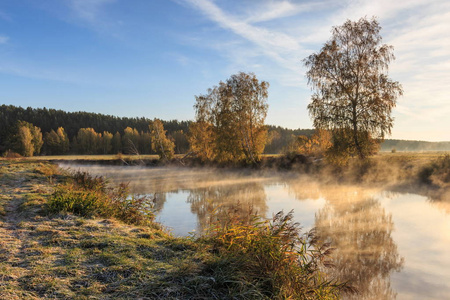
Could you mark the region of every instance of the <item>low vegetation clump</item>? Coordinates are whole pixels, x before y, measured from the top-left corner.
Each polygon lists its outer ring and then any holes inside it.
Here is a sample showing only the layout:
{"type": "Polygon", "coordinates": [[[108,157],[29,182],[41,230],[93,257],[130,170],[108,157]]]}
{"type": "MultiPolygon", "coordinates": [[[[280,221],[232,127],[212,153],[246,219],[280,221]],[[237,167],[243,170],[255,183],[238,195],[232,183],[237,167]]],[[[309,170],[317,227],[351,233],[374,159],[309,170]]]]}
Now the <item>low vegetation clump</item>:
{"type": "Polygon", "coordinates": [[[152,210],[153,203],[152,200],[144,196],[130,196],[127,184],[120,184],[118,187],[112,188],[107,187],[107,183],[103,177],[94,177],[87,173],[78,171],[69,176],[66,182],[57,186],[56,187],[48,202],[47,206],[50,213],[73,213],[77,215],[88,217],[94,217],[115,218],[129,224],[142,225],[146,225],[151,224],[154,217],[152,210]]]}
{"type": "Polygon", "coordinates": [[[220,281],[219,289],[225,289],[233,292],[232,298],[241,295],[246,295],[250,298],[265,299],[338,299],[343,292],[355,292],[347,283],[339,283],[329,280],[324,272],[324,268],[333,266],[328,258],[332,250],[329,244],[321,243],[313,231],[303,234],[298,223],[293,222],[293,211],[287,214],[280,212],[274,216],[271,221],[266,221],[254,215],[249,221],[229,216],[224,225],[219,222],[212,225],[202,241],[211,245],[213,250],[217,255],[217,259],[210,267],[212,273],[223,277],[220,281]]]}
{"type": "Polygon", "coordinates": [[[9,159],[14,158],[22,158],[22,155],[11,150],[6,150],[3,154],[2,156],[5,158],[9,159]]]}
{"type": "Polygon", "coordinates": [[[422,182],[436,185],[441,187],[450,186],[450,155],[446,155],[442,156],[423,167],[419,174],[419,176],[422,182]]]}

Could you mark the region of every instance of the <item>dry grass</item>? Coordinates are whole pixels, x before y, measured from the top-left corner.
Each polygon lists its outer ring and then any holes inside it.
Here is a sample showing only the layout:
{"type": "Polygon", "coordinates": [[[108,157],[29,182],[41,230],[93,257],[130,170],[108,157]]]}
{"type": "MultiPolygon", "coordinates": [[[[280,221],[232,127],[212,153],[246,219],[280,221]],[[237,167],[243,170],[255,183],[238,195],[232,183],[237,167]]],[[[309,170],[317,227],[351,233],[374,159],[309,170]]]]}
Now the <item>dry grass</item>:
{"type": "Polygon", "coordinates": [[[219,283],[218,289],[224,289],[233,291],[237,294],[248,293],[260,299],[339,299],[343,292],[355,293],[355,290],[347,284],[331,280],[322,269],[333,266],[328,257],[333,250],[329,244],[320,242],[313,230],[302,234],[300,224],[293,221],[293,211],[286,214],[280,212],[274,216],[271,221],[264,220],[255,215],[243,219],[238,217],[228,216],[225,221],[219,220],[213,224],[202,239],[206,244],[211,244],[219,259],[210,266],[212,273],[223,273],[226,278],[219,283]]]}
{"type": "Polygon", "coordinates": [[[380,156],[378,157],[387,158],[393,158],[393,159],[397,158],[405,160],[405,159],[411,161],[419,163],[423,162],[427,162],[431,160],[436,159],[442,156],[450,153],[449,151],[432,151],[416,152],[412,152],[398,151],[394,153],[388,152],[379,152],[375,157],[380,156]]]}

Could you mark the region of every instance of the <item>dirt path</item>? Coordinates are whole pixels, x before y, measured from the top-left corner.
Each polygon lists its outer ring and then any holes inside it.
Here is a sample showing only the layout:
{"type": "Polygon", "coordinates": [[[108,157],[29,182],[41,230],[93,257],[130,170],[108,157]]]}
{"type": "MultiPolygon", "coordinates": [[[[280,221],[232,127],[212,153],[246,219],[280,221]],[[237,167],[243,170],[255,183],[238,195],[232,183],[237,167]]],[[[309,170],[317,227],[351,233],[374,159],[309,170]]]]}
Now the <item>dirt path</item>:
{"type": "MultiPolygon", "coordinates": [[[[2,216],[0,216],[0,260],[2,263],[2,269],[0,273],[0,299],[8,299],[11,295],[7,292],[20,284],[20,278],[28,274],[27,263],[27,248],[31,243],[31,229],[21,228],[21,221],[28,220],[33,216],[29,214],[24,214],[21,210],[21,206],[27,199],[31,195],[35,194],[43,188],[48,189],[43,182],[33,176],[27,169],[23,170],[19,170],[14,173],[6,173],[0,174],[0,204],[2,207],[2,216]]],[[[18,298],[16,293],[11,299],[26,299],[28,295],[18,298]]],[[[30,295],[30,299],[35,298],[30,295]]]]}
{"type": "Polygon", "coordinates": [[[23,235],[17,227],[18,219],[18,209],[23,201],[23,196],[19,194],[25,181],[24,177],[6,179],[1,181],[2,185],[1,191],[4,208],[4,215],[0,220],[0,260],[4,262],[10,269],[8,273],[5,272],[0,279],[0,285],[9,285],[16,279],[20,277],[25,270],[21,270],[21,268],[17,268],[20,264],[21,259],[20,254],[23,244],[23,235]]]}

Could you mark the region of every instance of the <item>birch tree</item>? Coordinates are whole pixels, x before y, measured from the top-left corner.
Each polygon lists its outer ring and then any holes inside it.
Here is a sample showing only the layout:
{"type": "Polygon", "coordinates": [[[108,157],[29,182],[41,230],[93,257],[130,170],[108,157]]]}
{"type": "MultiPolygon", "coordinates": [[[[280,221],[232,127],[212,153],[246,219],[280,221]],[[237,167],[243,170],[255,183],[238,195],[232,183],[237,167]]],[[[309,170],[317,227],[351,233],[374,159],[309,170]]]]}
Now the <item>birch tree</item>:
{"type": "Polygon", "coordinates": [[[403,92],[399,82],[391,80],[388,76],[388,66],[395,59],[392,46],[381,43],[382,39],[380,33],[381,27],[375,18],[370,19],[362,18],[355,22],[348,20],[341,26],[337,26],[332,29],[332,37],[327,41],[319,52],[311,55],[305,59],[304,63],[308,70],[306,75],[314,93],[308,108],[311,117],[315,128],[330,130],[334,133],[333,139],[338,143],[340,151],[344,151],[351,155],[356,154],[362,159],[371,153],[374,140],[382,141],[386,134],[390,134],[394,120],[391,114],[392,110],[396,105],[396,100],[403,92]]]}
{"type": "Polygon", "coordinates": [[[224,82],[220,82],[218,86],[209,89],[207,94],[196,96],[196,103],[194,107],[196,111],[196,120],[198,124],[190,128],[195,130],[190,137],[200,136],[203,140],[194,142],[194,146],[199,147],[204,144],[206,149],[196,149],[201,153],[213,153],[216,160],[221,161],[232,161],[245,160],[250,163],[255,163],[259,160],[264,148],[267,138],[267,129],[264,123],[267,114],[268,106],[267,101],[269,84],[264,81],[259,81],[253,73],[245,73],[241,72],[232,76],[224,82]]]}
{"type": "Polygon", "coordinates": [[[167,160],[171,160],[174,156],[174,151],[175,145],[166,135],[163,124],[160,120],[155,118],[149,125],[152,147],[153,152],[154,151],[159,155],[160,159],[167,160]]]}

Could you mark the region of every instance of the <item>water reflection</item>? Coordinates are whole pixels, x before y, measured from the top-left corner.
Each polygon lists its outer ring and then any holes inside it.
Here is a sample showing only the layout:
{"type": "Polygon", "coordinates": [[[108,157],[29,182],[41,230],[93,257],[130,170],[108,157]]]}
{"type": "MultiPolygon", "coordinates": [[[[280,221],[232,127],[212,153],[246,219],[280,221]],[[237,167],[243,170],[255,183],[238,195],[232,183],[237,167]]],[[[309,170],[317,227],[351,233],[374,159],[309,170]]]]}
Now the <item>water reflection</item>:
{"type": "Polygon", "coordinates": [[[391,286],[390,274],[394,271],[400,271],[403,264],[403,258],[399,255],[397,247],[392,236],[394,226],[391,214],[386,213],[378,200],[370,196],[370,192],[354,188],[340,188],[327,191],[325,197],[327,201],[324,207],[316,213],[316,226],[319,236],[330,241],[336,249],[333,259],[336,266],[334,274],[341,279],[353,282],[359,291],[358,295],[347,297],[351,299],[395,299],[396,295],[391,286]]]}
{"type": "Polygon", "coordinates": [[[212,215],[217,221],[224,221],[230,212],[242,219],[247,217],[253,213],[265,216],[267,212],[267,198],[264,187],[261,183],[253,182],[245,184],[237,184],[225,186],[212,186],[205,188],[191,190],[186,202],[191,204],[191,212],[195,214],[198,218],[199,230],[203,231],[210,223],[212,215]]]}

